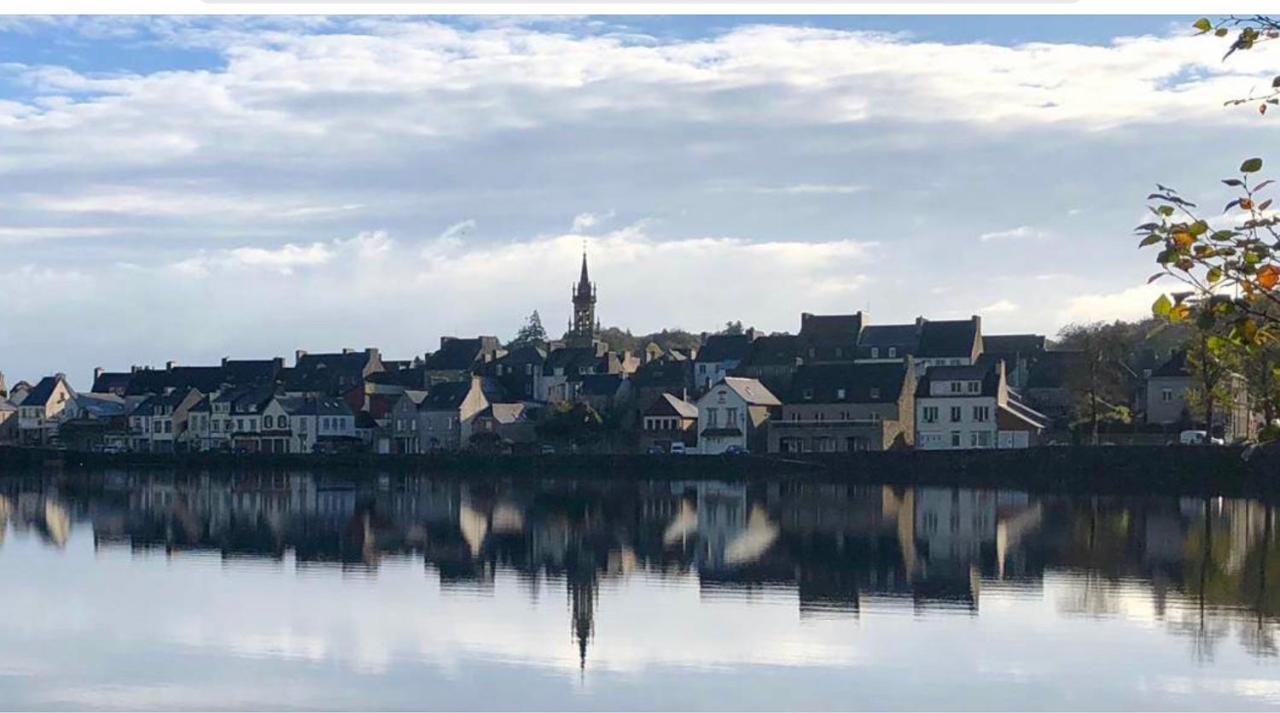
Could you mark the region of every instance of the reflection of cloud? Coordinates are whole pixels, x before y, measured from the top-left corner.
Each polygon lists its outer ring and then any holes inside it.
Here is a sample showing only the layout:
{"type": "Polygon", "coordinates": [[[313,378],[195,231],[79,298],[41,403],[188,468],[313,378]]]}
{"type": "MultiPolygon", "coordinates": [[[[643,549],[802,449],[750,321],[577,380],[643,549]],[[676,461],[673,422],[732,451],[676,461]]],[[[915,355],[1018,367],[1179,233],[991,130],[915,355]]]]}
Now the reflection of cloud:
{"type": "Polygon", "coordinates": [[[489,529],[489,521],[486,515],[476,511],[464,502],[460,507],[459,516],[459,526],[461,533],[469,548],[473,557],[478,556],[482,548],[489,529]]]}
{"type": "Polygon", "coordinates": [[[663,538],[664,545],[669,546],[684,542],[691,536],[697,532],[698,526],[698,515],[696,507],[689,501],[681,499],[680,508],[676,516],[664,531],[663,538]]]}

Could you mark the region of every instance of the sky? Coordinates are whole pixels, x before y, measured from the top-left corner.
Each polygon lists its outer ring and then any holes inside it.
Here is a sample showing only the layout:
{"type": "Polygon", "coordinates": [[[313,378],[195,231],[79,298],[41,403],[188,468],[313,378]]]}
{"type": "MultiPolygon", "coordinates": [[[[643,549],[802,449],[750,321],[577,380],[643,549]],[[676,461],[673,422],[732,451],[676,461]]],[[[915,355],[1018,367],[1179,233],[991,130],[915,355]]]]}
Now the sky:
{"type": "Polygon", "coordinates": [[[62,370],[78,388],[88,388],[93,367],[181,364],[373,346],[399,360],[436,349],[441,335],[511,335],[533,309],[557,335],[570,316],[569,295],[585,245],[599,293],[599,319],[641,333],[672,326],[703,332],[735,319],[767,331],[797,330],[800,312],[868,312],[872,324],[982,315],[985,333],[1057,332],[1065,323],[1145,316],[1159,287],[1143,284],[1155,266],[1131,234],[1157,181],[1212,206],[1229,200],[1218,180],[1275,144],[1276,121],[1222,102],[1267,86],[1280,69],[1280,53],[1263,49],[1222,61],[1223,41],[1191,35],[1189,17],[624,17],[516,18],[179,18],[173,17],[9,18],[0,20],[0,252],[0,367],[11,383],[62,370]]]}

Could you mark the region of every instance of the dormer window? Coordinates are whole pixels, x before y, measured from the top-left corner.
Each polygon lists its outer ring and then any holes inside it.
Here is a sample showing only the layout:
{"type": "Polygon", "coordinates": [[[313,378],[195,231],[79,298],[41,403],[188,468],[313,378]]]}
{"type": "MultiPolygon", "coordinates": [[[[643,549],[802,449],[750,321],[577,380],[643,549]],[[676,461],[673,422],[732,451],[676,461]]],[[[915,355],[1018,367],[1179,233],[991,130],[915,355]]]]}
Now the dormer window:
{"type": "Polygon", "coordinates": [[[872,400],[880,398],[880,390],[876,387],[871,387],[869,391],[869,395],[872,400]]]}
{"type": "Polygon", "coordinates": [[[968,393],[979,393],[980,389],[980,383],[976,381],[969,381],[968,384],[968,393]]]}
{"type": "Polygon", "coordinates": [[[950,382],[950,393],[961,393],[962,389],[961,382],[955,381],[950,382]]]}
{"type": "Polygon", "coordinates": [[[879,358],[879,347],[871,347],[870,354],[871,352],[871,358],[876,359],[874,358],[879,358]]]}
{"type": "Polygon", "coordinates": [[[807,388],[803,390],[802,395],[805,400],[812,400],[813,396],[814,396],[814,392],[812,388],[807,388]]]}
{"type": "Polygon", "coordinates": [[[842,400],[846,398],[846,390],[843,388],[838,388],[836,394],[838,400],[842,400]]]}
{"type": "Polygon", "coordinates": [[[888,357],[893,358],[897,356],[897,352],[896,347],[888,347],[888,357]]]}

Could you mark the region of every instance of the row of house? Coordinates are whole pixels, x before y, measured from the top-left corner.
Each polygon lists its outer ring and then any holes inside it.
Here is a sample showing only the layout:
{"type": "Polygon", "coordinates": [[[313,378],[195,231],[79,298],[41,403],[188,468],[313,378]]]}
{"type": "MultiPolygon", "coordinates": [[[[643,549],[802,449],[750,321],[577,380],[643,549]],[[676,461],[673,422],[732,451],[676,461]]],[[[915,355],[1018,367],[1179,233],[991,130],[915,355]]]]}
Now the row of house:
{"type": "MultiPolygon", "coordinates": [[[[133,367],[121,373],[95,369],[91,391],[76,392],[61,373],[6,391],[0,375],[0,440],[40,446],[159,452],[210,451],[308,453],[353,450],[406,454],[473,448],[512,450],[546,447],[589,447],[640,451],[820,453],[869,450],[1023,448],[1039,443],[1070,420],[1073,399],[1067,376],[1081,355],[1053,349],[1041,335],[983,335],[981,317],[876,325],[867,314],[801,315],[797,333],[705,333],[698,348],[678,349],[650,343],[636,353],[615,351],[602,341],[595,313],[597,294],[584,253],[579,280],[572,288],[573,318],[562,341],[504,346],[495,336],[441,337],[438,350],[405,360],[384,359],[377,348],[326,353],[295,352],[292,366],[282,358],[241,360],[226,358],[210,366],[133,367]]],[[[1175,420],[1189,383],[1184,363],[1176,357],[1146,373],[1149,418],[1175,420]]]]}

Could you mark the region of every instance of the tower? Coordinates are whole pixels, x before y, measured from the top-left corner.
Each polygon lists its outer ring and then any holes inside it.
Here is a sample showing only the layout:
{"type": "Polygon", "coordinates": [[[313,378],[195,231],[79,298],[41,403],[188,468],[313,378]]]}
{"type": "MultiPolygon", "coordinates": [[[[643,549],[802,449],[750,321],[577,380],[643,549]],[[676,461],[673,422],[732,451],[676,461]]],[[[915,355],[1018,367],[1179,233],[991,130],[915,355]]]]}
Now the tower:
{"type": "Polygon", "coordinates": [[[584,248],[579,282],[572,289],[573,318],[565,344],[570,347],[594,347],[598,333],[598,324],[595,317],[596,293],[595,285],[589,280],[586,252],[584,248]]]}

